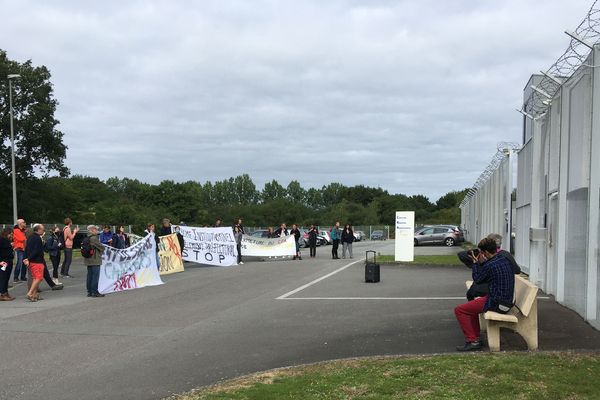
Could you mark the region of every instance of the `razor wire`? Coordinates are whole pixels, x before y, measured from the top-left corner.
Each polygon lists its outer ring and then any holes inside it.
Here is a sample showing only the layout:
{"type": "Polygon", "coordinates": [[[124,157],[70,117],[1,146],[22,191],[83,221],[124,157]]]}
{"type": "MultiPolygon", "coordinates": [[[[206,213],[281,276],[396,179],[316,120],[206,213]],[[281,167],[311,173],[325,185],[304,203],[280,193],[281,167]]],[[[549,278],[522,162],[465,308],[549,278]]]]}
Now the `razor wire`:
{"type": "Polygon", "coordinates": [[[552,66],[542,73],[542,78],[523,105],[522,112],[534,118],[540,117],[545,114],[552,100],[564,82],[572,76],[578,68],[584,64],[592,49],[588,45],[594,45],[600,43],[600,5],[598,5],[598,0],[595,0],[586,16],[573,33],[581,40],[578,40],[572,37],[566,50],[552,66]]]}
{"type": "Polygon", "coordinates": [[[497,151],[488,165],[478,178],[474,184],[469,190],[460,204],[459,207],[463,207],[489,179],[502,163],[511,151],[515,151],[521,148],[520,144],[512,142],[500,142],[497,146],[497,151]]]}

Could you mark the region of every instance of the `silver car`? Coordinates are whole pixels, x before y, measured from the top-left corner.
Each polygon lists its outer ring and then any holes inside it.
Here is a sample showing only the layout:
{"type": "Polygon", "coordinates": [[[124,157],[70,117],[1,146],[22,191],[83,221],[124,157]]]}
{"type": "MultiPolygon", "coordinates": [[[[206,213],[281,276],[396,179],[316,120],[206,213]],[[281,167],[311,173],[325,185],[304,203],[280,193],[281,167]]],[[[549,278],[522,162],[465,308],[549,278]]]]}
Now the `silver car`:
{"type": "Polygon", "coordinates": [[[442,244],[446,246],[451,247],[458,243],[460,234],[452,228],[445,226],[435,226],[431,227],[424,227],[415,231],[414,238],[414,244],[415,246],[431,244],[442,244]]]}

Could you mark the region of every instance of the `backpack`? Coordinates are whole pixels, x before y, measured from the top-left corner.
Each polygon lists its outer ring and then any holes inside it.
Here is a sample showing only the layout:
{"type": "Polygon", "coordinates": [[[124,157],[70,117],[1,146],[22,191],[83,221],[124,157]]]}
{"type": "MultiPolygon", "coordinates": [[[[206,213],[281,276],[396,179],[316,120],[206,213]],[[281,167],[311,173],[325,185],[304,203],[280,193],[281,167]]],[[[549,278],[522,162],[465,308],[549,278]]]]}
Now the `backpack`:
{"type": "Polygon", "coordinates": [[[82,257],[86,258],[90,258],[93,257],[94,253],[94,249],[91,245],[89,236],[83,239],[81,247],[81,251],[82,257]]]}

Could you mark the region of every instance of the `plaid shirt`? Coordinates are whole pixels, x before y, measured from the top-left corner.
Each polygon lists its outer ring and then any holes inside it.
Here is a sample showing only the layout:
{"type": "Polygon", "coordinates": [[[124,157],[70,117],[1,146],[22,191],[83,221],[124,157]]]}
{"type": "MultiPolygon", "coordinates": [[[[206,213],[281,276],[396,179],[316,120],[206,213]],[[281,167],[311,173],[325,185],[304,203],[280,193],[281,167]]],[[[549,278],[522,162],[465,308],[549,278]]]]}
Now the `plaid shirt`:
{"type": "Polygon", "coordinates": [[[497,255],[480,265],[474,263],[473,268],[472,276],[475,283],[488,283],[489,287],[489,295],[483,311],[497,311],[499,302],[512,304],[514,300],[514,289],[515,281],[513,268],[509,260],[501,254],[497,255]]]}

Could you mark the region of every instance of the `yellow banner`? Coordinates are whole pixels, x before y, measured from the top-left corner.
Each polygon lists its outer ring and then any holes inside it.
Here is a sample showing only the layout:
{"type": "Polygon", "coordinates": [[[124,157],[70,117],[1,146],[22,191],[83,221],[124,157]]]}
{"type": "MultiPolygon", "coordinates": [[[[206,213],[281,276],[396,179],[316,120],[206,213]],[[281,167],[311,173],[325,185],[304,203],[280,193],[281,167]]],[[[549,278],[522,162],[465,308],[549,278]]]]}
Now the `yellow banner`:
{"type": "Polygon", "coordinates": [[[176,233],[174,233],[169,235],[161,236],[159,246],[160,268],[160,275],[165,275],[184,271],[184,267],[182,258],[180,245],[176,233]]]}

